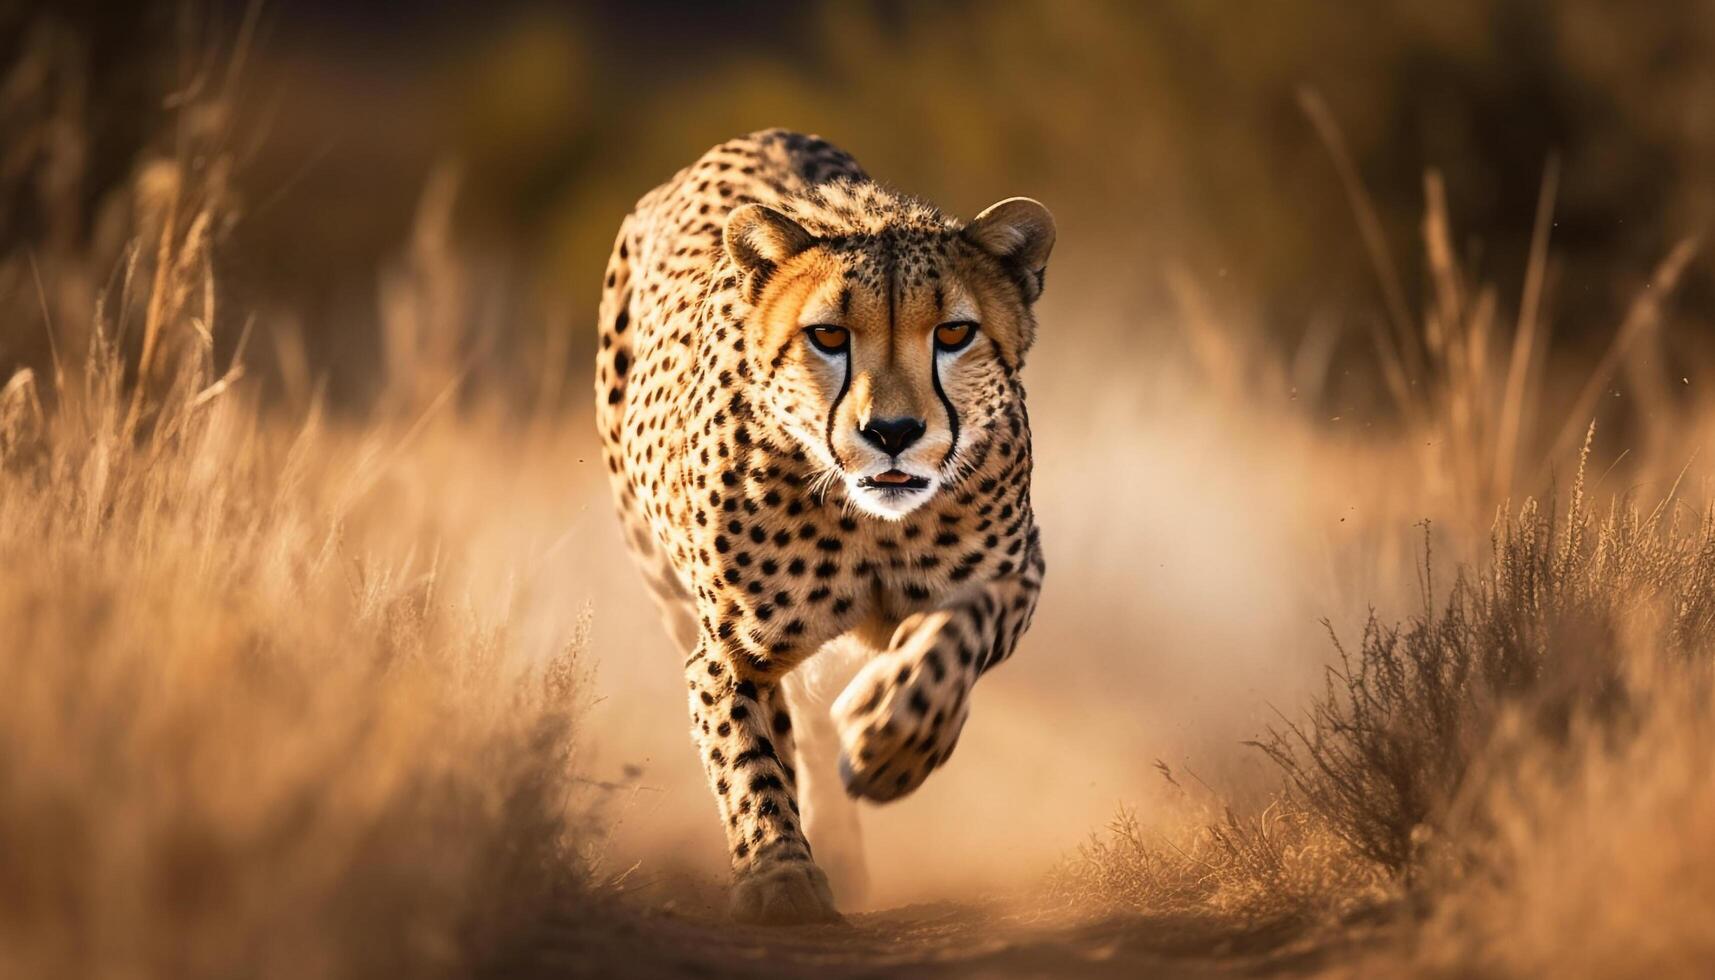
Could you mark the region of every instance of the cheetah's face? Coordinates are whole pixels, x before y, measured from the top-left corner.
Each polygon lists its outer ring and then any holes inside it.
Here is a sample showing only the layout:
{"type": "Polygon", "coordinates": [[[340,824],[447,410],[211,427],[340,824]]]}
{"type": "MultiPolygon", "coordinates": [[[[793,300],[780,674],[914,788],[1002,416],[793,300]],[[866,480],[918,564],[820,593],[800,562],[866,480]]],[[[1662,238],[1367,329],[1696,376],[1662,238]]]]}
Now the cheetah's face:
{"type": "Polygon", "coordinates": [[[876,517],[895,521],[932,499],[972,450],[988,440],[996,423],[1008,418],[1022,389],[1013,381],[1036,330],[1031,310],[1054,237],[1053,219],[1038,202],[1017,197],[993,206],[964,228],[884,229],[880,234],[816,238],[786,214],[757,205],[740,208],[729,218],[725,238],[729,253],[749,277],[754,306],[746,327],[753,379],[764,388],[765,402],[810,456],[826,468],[826,479],[840,481],[855,508],[876,517]]]}

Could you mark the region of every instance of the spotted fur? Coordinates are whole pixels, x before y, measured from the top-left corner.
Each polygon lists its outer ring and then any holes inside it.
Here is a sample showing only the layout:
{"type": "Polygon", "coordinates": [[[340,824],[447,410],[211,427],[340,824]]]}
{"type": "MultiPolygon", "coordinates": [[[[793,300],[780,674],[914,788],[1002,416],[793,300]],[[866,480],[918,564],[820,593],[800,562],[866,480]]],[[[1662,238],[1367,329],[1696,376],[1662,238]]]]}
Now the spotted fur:
{"type": "Polygon", "coordinates": [[[817,138],[772,129],[721,144],[642,199],[622,225],[606,274],[595,384],[604,452],[627,536],[683,649],[693,733],[725,826],[735,876],[734,913],[741,918],[783,922],[833,919],[834,903],[802,830],[793,713],[781,682],[795,667],[837,638],[866,642],[873,654],[833,706],[841,779],[851,795],[884,802],[908,794],[951,755],[967,715],[974,681],[1010,656],[1032,617],[1045,568],[1030,504],[1031,446],[1019,369],[1035,335],[1034,304],[1053,237],[1052,219],[1036,202],[1011,198],[966,224],[870,181],[850,156],[817,138]],[[847,332],[844,354],[823,351],[806,331],[821,323],[847,332]],[[957,351],[942,341],[967,336],[957,351]]]}

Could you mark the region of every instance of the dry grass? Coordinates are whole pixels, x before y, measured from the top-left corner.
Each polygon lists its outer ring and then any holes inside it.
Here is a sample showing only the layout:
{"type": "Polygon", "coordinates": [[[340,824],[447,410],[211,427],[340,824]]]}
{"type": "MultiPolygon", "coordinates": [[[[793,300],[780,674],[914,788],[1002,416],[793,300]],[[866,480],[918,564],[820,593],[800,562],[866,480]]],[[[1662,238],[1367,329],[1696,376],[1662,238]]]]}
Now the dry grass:
{"type": "MultiPolygon", "coordinates": [[[[535,601],[531,575],[542,548],[512,547],[508,515],[472,507],[456,467],[502,467],[526,438],[440,404],[353,422],[327,419],[317,398],[296,414],[266,409],[242,378],[243,338],[226,368],[216,364],[219,284],[211,261],[226,214],[217,174],[161,160],[140,170],[134,204],[139,232],[87,323],[53,322],[54,378],[17,371],[0,391],[0,787],[0,975],[24,977],[436,976],[462,972],[512,951],[550,903],[576,905],[586,883],[571,768],[583,630],[577,604],[535,601]],[[449,494],[426,502],[399,488],[398,473],[440,470],[449,494]]],[[[91,282],[85,270],[63,265],[8,307],[30,319],[66,281],[91,282]]],[[[29,254],[9,259],[7,283],[35,262],[29,254]]]]}
{"type": "Polygon", "coordinates": [[[1102,910],[1225,917],[1241,929],[1285,921],[1317,935],[1369,913],[1401,912],[1403,953],[1387,953],[1378,969],[1403,970],[1402,955],[1431,974],[1699,976],[1715,951],[1707,925],[1715,915],[1715,800],[1708,777],[1715,706],[1715,515],[1689,511],[1670,496],[1648,507],[1617,498],[1597,512],[1585,496],[1582,467],[1563,514],[1532,502],[1496,520],[1488,560],[1458,573],[1444,598],[1433,587],[1433,562],[1424,555],[1421,612],[1396,626],[1371,617],[1355,650],[1337,640],[1325,690],[1254,743],[1285,776],[1279,792],[1258,806],[1232,804],[1204,785],[1195,805],[1144,824],[1126,810],[1057,870],[1050,883],[1059,899],[1102,910]]]}
{"type": "Polygon", "coordinates": [[[1149,916],[1212,916],[1244,928],[1267,922],[1302,929],[1345,919],[1390,902],[1398,893],[1382,868],[1362,858],[1321,814],[1284,795],[1243,815],[1206,787],[1190,792],[1163,763],[1159,768],[1175,790],[1176,813],[1166,820],[1157,812],[1147,826],[1132,809],[1122,809],[1104,830],[1095,833],[1048,876],[1048,890],[1054,900],[1070,908],[1126,912],[1149,916]]]}
{"type": "MultiPolygon", "coordinates": [[[[1126,810],[1054,874],[1057,895],[1102,909],[1224,916],[1242,924],[1287,920],[1312,928],[1342,923],[1363,910],[1397,910],[1411,966],[1433,973],[1512,975],[1695,975],[1709,963],[1715,900],[1708,771],[1715,643],[1715,514],[1679,496],[1704,422],[1668,392],[1633,383],[1626,392],[1652,408],[1627,476],[1662,489],[1646,506],[1632,490],[1595,505],[1590,471],[1598,399],[1618,395],[1615,378],[1654,378],[1664,302],[1696,255],[1694,242],[1680,241],[1659,264],[1605,347],[1564,392],[1546,384],[1548,236],[1558,174],[1552,161],[1542,187],[1528,272],[1510,338],[1493,290],[1472,286],[1454,254],[1452,224],[1439,176],[1428,176],[1423,234],[1426,311],[1410,315],[1406,289],[1329,110],[1312,94],[1302,100],[1344,180],[1385,308],[1371,339],[1402,438],[1372,442],[1367,452],[1403,463],[1415,478],[1383,520],[1411,510],[1445,517],[1434,533],[1424,520],[1416,573],[1416,612],[1397,624],[1371,610],[1355,648],[1328,625],[1336,655],[1322,688],[1252,741],[1282,776],[1280,788],[1250,806],[1203,786],[1199,805],[1143,823],[1126,810]],[[1571,495],[1500,504],[1484,550],[1473,518],[1520,487],[1542,486],[1582,435],[1571,495]],[[1435,561],[1433,549],[1450,544],[1455,559],[1435,561]]],[[[1190,350],[1227,400],[1276,399],[1326,368],[1268,361],[1209,309],[1194,283],[1175,282],[1190,350]]],[[[1375,968],[1402,972],[1408,964],[1390,951],[1375,968]]]]}
{"type": "Polygon", "coordinates": [[[1416,957],[1431,971],[1520,976],[1706,976],[1715,946],[1715,782],[1709,778],[1715,762],[1715,705],[1708,666],[1664,665],[1647,638],[1634,650],[1626,688],[1632,721],[1621,729],[1586,717],[1577,719],[1559,743],[1545,743],[1524,729],[1523,720],[1508,720],[1499,741],[1513,751],[1504,770],[1483,781],[1472,807],[1485,816],[1483,832],[1468,837],[1467,871],[1447,883],[1416,944],[1416,957]]]}

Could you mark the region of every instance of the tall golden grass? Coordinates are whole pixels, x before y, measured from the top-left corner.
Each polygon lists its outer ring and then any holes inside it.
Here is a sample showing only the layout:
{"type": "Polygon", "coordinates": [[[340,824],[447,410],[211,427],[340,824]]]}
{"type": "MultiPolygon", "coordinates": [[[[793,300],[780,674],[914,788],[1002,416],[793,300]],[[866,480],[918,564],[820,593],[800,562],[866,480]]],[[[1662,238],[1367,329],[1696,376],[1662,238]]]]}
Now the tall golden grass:
{"type": "MultiPolygon", "coordinates": [[[[244,380],[244,339],[221,364],[215,248],[224,216],[220,185],[171,158],[141,168],[133,201],[141,230],[86,323],[48,322],[55,349],[52,377],[17,370],[0,389],[0,841],[0,974],[18,977],[430,976],[463,973],[521,943],[544,909],[576,900],[586,882],[571,754],[582,687],[583,615],[577,602],[543,603],[532,576],[545,548],[515,545],[510,514],[469,505],[485,481],[447,477],[444,496],[410,492],[425,470],[475,467],[500,477],[533,451],[513,429],[398,387],[397,405],[360,421],[330,419],[314,395],[300,411],[268,407],[244,380]]],[[[47,314],[49,289],[35,269],[36,303],[7,315],[47,314]]],[[[401,311],[412,309],[403,281],[390,294],[401,311]]]]}

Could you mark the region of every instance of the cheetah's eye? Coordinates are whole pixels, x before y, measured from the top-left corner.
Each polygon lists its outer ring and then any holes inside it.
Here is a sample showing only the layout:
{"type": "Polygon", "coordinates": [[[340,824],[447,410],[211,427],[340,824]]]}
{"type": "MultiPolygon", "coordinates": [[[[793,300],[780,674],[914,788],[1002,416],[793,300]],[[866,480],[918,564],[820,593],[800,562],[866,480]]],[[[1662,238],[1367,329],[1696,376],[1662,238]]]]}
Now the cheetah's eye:
{"type": "Polygon", "coordinates": [[[828,354],[839,354],[847,351],[850,343],[850,333],[846,328],[825,324],[816,324],[805,328],[804,332],[812,344],[819,350],[828,354]]]}
{"type": "Polygon", "coordinates": [[[977,334],[977,324],[970,321],[957,321],[940,324],[935,331],[935,346],[939,351],[954,352],[962,349],[970,344],[977,334]]]}

